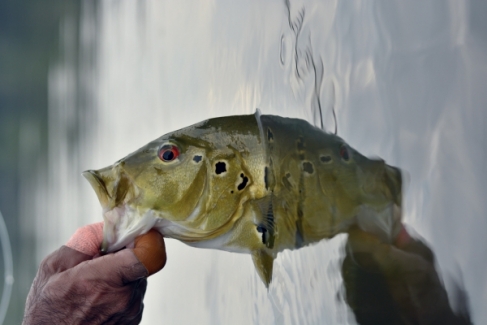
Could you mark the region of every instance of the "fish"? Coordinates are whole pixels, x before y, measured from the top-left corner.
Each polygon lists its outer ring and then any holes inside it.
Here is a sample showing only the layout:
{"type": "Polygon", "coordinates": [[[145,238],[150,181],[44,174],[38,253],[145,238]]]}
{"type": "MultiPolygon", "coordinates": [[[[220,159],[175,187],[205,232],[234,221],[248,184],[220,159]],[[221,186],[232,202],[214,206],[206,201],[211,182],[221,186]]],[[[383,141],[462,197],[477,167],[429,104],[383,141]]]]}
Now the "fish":
{"type": "Polygon", "coordinates": [[[278,253],[286,249],[295,250],[345,232],[355,224],[389,242],[399,233],[401,226],[402,179],[400,169],[388,165],[381,159],[369,159],[350,146],[338,136],[324,131],[301,119],[261,114],[258,110],[255,114],[212,118],[162,136],[109,166],[98,170],[89,170],[82,173],[92,186],[102,207],[104,222],[102,252],[106,253],[116,251],[128,245],[138,236],[155,227],[165,238],[173,238],[194,247],[215,249],[251,255],[258,274],[267,288],[272,281],[273,263],[278,253]]]}

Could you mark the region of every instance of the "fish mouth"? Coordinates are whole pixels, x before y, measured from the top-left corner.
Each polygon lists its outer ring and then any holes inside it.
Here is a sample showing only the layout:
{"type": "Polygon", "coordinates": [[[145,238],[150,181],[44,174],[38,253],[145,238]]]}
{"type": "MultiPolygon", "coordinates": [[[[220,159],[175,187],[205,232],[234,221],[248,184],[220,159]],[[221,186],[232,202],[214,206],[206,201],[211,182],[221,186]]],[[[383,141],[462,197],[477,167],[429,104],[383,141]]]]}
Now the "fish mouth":
{"type": "Polygon", "coordinates": [[[102,206],[105,210],[109,210],[123,203],[128,193],[135,194],[134,184],[120,166],[114,165],[98,170],[89,170],[82,173],[83,176],[87,179],[94,190],[102,206]]]}
{"type": "Polygon", "coordinates": [[[377,204],[381,206],[385,203],[389,203],[391,202],[400,207],[402,204],[402,173],[400,169],[387,165],[385,165],[378,170],[371,172],[364,182],[361,187],[362,191],[366,198],[366,201],[372,204],[377,204]]]}
{"type": "Polygon", "coordinates": [[[122,169],[115,165],[98,170],[88,170],[82,173],[94,190],[103,209],[104,224],[103,231],[103,241],[101,245],[101,253],[111,252],[124,246],[134,239],[140,230],[147,232],[151,228],[145,229],[144,224],[153,225],[151,217],[140,225],[140,218],[136,218],[137,211],[128,207],[127,202],[136,196],[138,192],[135,186],[122,169]],[[119,226],[123,223],[123,227],[119,226]]]}
{"type": "Polygon", "coordinates": [[[107,189],[106,185],[104,181],[97,171],[93,170],[87,170],[82,173],[82,176],[86,178],[92,187],[96,194],[100,203],[104,209],[109,209],[109,202],[111,201],[111,197],[107,189]]]}

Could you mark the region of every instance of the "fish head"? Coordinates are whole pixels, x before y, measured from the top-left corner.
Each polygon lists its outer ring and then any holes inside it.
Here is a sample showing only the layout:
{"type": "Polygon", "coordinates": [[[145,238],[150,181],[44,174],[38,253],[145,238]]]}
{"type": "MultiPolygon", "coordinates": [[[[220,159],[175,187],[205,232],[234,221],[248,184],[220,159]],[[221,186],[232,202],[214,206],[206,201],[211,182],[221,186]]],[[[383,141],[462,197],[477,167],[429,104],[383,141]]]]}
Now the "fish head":
{"type": "Polygon", "coordinates": [[[101,251],[111,252],[122,248],[131,242],[136,236],[146,232],[152,228],[158,229],[164,236],[178,239],[188,244],[211,240],[220,236],[228,231],[238,219],[236,215],[241,213],[241,203],[258,194],[251,179],[246,160],[255,161],[264,156],[259,141],[259,131],[253,115],[236,118],[216,118],[164,135],[108,167],[98,170],[90,170],[83,173],[94,189],[103,208],[104,216],[104,240],[101,251]],[[216,204],[222,201],[226,204],[216,204]]]}

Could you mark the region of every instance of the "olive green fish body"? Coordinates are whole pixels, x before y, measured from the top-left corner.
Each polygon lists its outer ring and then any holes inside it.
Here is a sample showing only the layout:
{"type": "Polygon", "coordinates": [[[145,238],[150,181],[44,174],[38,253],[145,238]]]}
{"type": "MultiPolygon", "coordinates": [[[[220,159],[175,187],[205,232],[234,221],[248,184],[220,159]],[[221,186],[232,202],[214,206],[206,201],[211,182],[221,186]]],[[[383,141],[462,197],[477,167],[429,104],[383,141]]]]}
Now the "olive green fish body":
{"type": "Polygon", "coordinates": [[[401,195],[401,178],[399,170],[387,165],[381,160],[370,160],[351,148],[340,138],[314,127],[302,120],[255,114],[247,116],[233,116],[211,119],[165,135],[152,142],[107,168],[83,173],[96,192],[104,210],[104,251],[114,251],[130,243],[137,236],[153,228],[158,229],[164,236],[174,238],[193,246],[220,249],[251,254],[258,272],[267,286],[271,281],[273,260],[283,249],[296,249],[346,231],[354,223],[387,239],[394,236],[400,217],[401,195]]]}

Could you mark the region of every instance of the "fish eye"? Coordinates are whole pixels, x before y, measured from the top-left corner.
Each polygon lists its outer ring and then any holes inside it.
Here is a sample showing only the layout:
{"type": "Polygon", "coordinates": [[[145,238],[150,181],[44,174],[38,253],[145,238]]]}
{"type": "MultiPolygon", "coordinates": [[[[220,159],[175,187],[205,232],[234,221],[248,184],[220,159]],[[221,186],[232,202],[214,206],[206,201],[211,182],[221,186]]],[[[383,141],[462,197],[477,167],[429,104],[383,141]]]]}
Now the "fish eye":
{"type": "Polygon", "coordinates": [[[179,150],[176,146],[167,144],[169,145],[164,145],[159,151],[158,155],[161,160],[165,162],[170,162],[175,160],[179,155],[179,150]]]}
{"type": "Polygon", "coordinates": [[[349,161],[350,157],[348,147],[344,145],[341,145],[339,152],[341,158],[345,161],[349,161]]]}

